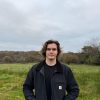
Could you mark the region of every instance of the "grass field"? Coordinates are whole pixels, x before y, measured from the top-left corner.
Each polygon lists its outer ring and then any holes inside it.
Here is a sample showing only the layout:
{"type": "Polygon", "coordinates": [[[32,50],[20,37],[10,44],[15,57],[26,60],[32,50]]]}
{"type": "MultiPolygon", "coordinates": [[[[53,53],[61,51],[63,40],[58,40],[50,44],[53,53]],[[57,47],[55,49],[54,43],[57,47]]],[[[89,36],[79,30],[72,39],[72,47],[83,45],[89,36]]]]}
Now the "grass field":
{"type": "MultiPolygon", "coordinates": [[[[32,64],[0,64],[0,100],[24,100],[24,98],[22,90],[22,86],[26,76],[29,69],[31,68],[32,64]]],[[[100,100],[100,66],[96,66],[82,65],[68,65],[72,67],[71,68],[76,78],[80,88],[80,92],[79,96],[77,100],[100,100]]]]}

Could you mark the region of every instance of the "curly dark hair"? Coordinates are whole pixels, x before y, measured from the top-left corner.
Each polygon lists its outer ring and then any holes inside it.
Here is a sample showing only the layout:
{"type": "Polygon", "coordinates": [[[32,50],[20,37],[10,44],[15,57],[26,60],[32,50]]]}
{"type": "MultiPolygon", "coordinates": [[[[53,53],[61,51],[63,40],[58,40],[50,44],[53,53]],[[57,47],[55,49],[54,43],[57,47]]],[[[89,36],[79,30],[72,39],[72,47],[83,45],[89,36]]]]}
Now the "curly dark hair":
{"type": "Polygon", "coordinates": [[[46,41],[43,45],[42,50],[41,48],[41,53],[45,59],[46,55],[46,52],[48,44],[52,44],[53,43],[57,45],[57,49],[58,51],[57,58],[61,52],[61,50],[60,43],[56,40],[50,40],[46,41]]]}

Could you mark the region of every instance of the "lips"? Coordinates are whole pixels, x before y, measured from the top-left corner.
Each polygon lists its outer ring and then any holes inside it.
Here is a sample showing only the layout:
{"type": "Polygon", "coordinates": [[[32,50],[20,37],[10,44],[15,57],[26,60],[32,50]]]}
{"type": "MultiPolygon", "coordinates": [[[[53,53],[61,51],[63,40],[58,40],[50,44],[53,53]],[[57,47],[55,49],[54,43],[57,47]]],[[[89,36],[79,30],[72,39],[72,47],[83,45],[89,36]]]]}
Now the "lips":
{"type": "Polygon", "coordinates": [[[53,55],[48,55],[51,56],[55,56],[53,55]]]}

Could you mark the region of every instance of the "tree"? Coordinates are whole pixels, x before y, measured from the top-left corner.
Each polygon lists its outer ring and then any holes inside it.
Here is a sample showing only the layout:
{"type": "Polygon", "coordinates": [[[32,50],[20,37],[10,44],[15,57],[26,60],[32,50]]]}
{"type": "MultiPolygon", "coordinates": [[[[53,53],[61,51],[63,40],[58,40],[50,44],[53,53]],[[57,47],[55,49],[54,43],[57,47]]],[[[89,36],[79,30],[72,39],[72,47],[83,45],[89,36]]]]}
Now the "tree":
{"type": "Polygon", "coordinates": [[[4,63],[12,63],[13,61],[13,59],[12,58],[8,56],[4,56],[2,60],[4,63]]]}
{"type": "Polygon", "coordinates": [[[82,48],[82,53],[86,55],[85,56],[84,62],[88,64],[100,64],[99,61],[100,63],[100,43],[96,43],[98,42],[91,40],[93,41],[89,42],[90,43],[82,48]]]}

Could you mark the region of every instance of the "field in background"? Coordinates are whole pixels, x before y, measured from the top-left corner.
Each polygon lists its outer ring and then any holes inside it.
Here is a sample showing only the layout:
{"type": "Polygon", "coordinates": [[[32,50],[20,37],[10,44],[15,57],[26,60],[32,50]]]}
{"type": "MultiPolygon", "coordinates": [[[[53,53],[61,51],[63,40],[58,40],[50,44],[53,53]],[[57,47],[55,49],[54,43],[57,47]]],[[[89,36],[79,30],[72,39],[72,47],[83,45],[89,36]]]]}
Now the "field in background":
{"type": "MultiPolygon", "coordinates": [[[[28,71],[31,67],[34,64],[0,64],[0,100],[24,100],[24,98],[22,90],[22,86],[28,71]]],[[[80,94],[77,100],[100,100],[100,66],[81,65],[69,65],[71,68],[78,82],[80,89],[80,94]]]]}

